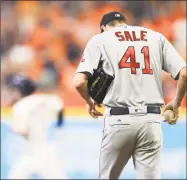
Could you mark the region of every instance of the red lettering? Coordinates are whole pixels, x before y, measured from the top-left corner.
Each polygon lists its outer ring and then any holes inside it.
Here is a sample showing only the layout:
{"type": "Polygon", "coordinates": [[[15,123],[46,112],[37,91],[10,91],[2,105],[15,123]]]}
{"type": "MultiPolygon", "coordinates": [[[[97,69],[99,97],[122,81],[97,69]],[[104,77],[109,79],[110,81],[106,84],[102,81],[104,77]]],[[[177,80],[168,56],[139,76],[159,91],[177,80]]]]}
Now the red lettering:
{"type": "Polygon", "coordinates": [[[147,31],[140,31],[140,38],[137,38],[135,31],[132,31],[132,36],[129,31],[124,31],[124,35],[123,36],[122,32],[118,31],[119,32],[115,32],[115,34],[117,37],[119,41],[147,41],[146,37],[147,31]]]}
{"type": "Polygon", "coordinates": [[[128,40],[132,41],[133,41],[133,40],[129,32],[128,31],[124,31],[124,33],[126,41],[130,41],[128,40]]]}
{"type": "Polygon", "coordinates": [[[133,40],[136,41],[140,41],[140,38],[137,38],[135,32],[136,31],[132,31],[133,40]]]}
{"type": "Polygon", "coordinates": [[[120,62],[119,61],[119,66],[120,70],[122,68],[131,68],[131,74],[136,74],[136,69],[140,67],[140,64],[136,62],[135,51],[133,46],[129,46],[122,58],[120,62]],[[130,62],[127,62],[127,61],[130,57],[130,62]]]}
{"type": "Polygon", "coordinates": [[[115,34],[118,38],[119,41],[124,41],[125,39],[123,35],[122,36],[121,32],[116,32],[115,34]]]}
{"type": "MultiPolygon", "coordinates": [[[[136,74],[136,69],[139,68],[140,68],[140,63],[138,63],[136,62],[135,51],[134,46],[129,46],[123,56],[119,63],[119,69],[126,68],[131,68],[131,74],[136,74]],[[131,62],[127,62],[128,58],[130,61],[131,62]]],[[[141,52],[144,56],[144,59],[145,67],[146,68],[142,69],[142,73],[145,74],[151,74],[149,75],[153,74],[153,70],[150,67],[149,47],[148,46],[144,46],[141,50],[141,52]]]]}
{"type": "Polygon", "coordinates": [[[143,52],[144,56],[145,67],[146,68],[142,69],[142,73],[145,74],[153,74],[153,72],[151,68],[150,67],[150,62],[149,51],[149,47],[148,46],[144,46],[141,51],[142,54],[143,52]]]}
{"type": "Polygon", "coordinates": [[[146,37],[145,38],[147,31],[140,31],[141,42],[142,41],[147,41],[147,39],[145,39],[146,37]]]}

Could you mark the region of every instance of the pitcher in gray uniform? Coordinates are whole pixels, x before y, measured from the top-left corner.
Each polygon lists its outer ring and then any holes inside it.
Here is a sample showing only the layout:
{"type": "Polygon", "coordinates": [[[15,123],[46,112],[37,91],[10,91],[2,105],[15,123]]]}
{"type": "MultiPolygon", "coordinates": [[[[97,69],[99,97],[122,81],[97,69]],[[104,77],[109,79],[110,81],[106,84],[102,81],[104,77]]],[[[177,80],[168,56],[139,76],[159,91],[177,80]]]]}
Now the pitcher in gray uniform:
{"type": "Polygon", "coordinates": [[[120,174],[130,158],[132,157],[137,176],[137,179],[161,179],[161,174],[160,159],[163,141],[162,139],[161,122],[164,118],[161,114],[161,108],[164,104],[164,100],[162,90],[162,82],[161,75],[163,70],[171,74],[171,77],[177,81],[177,86],[176,95],[170,103],[165,106],[165,110],[173,110],[175,117],[166,121],[170,124],[175,124],[179,116],[179,109],[182,100],[186,92],[185,86],[186,76],[186,63],[167,39],[162,34],[143,27],[127,25],[125,18],[120,12],[111,12],[104,15],[100,24],[101,33],[96,35],[90,39],[86,47],[74,78],[74,85],[78,92],[87,104],[89,113],[96,118],[103,115],[96,110],[96,105],[88,93],[87,87],[88,77],[93,75],[93,69],[97,68],[100,59],[104,60],[103,67],[107,73],[116,76],[106,95],[103,102],[105,106],[104,119],[104,126],[99,165],[99,179],[118,179],[120,174]]]}

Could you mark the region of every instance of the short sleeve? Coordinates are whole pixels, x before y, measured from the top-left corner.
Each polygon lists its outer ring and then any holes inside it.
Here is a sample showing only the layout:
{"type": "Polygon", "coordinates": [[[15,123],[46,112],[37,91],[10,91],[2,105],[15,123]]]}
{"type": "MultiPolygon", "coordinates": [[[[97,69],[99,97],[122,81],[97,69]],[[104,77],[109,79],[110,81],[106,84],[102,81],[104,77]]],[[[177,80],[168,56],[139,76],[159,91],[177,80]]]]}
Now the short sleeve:
{"type": "Polygon", "coordinates": [[[28,114],[25,110],[24,112],[20,107],[19,109],[19,104],[17,107],[16,103],[13,108],[13,115],[12,126],[13,130],[19,133],[27,133],[28,131],[28,114]]]}
{"type": "Polygon", "coordinates": [[[95,36],[89,40],[88,44],[87,44],[81,59],[77,70],[76,73],[88,73],[93,74],[93,69],[96,69],[98,65],[100,58],[101,60],[102,55],[99,48],[98,41],[98,36],[95,36]]]}
{"type": "Polygon", "coordinates": [[[187,66],[185,62],[173,46],[162,34],[161,36],[161,40],[163,60],[163,70],[171,74],[172,78],[175,79],[176,79],[181,69],[182,69],[187,66]]]}
{"type": "Polygon", "coordinates": [[[57,96],[51,96],[51,98],[50,103],[51,101],[50,106],[50,110],[54,112],[58,112],[62,110],[64,106],[64,105],[61,98],[57,96]]]}

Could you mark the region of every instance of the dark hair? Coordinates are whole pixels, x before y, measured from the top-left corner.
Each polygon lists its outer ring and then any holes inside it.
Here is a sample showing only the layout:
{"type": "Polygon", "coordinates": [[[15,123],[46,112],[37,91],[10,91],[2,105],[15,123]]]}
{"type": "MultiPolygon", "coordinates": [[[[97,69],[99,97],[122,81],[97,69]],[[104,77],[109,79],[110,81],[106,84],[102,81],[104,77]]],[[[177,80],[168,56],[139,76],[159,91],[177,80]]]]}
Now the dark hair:
{"type": "Polygon", "coordinates": [[[28,78],[28,77],[20,75],[13,75],[8,77],[6,82],[7,82],[8,87],[13,88],[11,89],[16,89],[20,92],[21,96],[28,96],[32,94],[36,91],[37,87],[35,82],[28,78]]]}
{"type": "Polygon", "coordinates": [[[28,80],[27,79],[24,83],[24,85],[19,85],[21,86],[17,89],[19,89],[22,96],[28,96],[32,94],[36,91],[36,84],[28,80]]]}

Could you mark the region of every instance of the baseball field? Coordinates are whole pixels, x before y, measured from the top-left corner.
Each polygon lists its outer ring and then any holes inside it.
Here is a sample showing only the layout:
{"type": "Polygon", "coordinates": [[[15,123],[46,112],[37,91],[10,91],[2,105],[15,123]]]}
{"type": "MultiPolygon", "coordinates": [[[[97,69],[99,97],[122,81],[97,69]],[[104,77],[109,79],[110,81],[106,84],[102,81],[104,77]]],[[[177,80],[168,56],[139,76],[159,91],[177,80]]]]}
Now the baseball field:
{"type": "MultiPolygon", "coordinates": [[[[62,164],[62,170],[66,173],[68,178],[73,179],[84,179],[97,178],[98,170],[100,144],[102,132],[103,119],[93,119],[89,117],[84,114],[77,116],[73,114],[69,114],[65,118],[65,122],[64,126],[57,130],[52,123],[49,129],[49,140],[57,150],[58,156],[62,164]]],[[[183,114],[177,124],[178,125],[171,126],[167,124],[163,123],[162,126],[164,138],[164,148],[162,156],[162,178],[171,179],[186,179],[186,124],[185,117],[183,114]]],[[[25,140],[20,136],[15,134],[11,129],[9,124],[11,120],[10,114],[6,112],[11,111],[6,109],[6,110],[2,111],[1,130],[1,178],[6,179],[10,169],[23,153],[25,140]]],[[[133,167],[132,161],[130,161],[125,169],[121,175],[121,178],[134,179],[135,177],[135,173],[133,167]]],[[[33,179],[41,178],[39,174],[33,174],[33,179]]],[[[74,111],[70,109],[69,112],[74,111]]],[[[82,108],[82,112],[84,111],[82,108]]]]}

